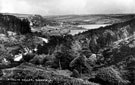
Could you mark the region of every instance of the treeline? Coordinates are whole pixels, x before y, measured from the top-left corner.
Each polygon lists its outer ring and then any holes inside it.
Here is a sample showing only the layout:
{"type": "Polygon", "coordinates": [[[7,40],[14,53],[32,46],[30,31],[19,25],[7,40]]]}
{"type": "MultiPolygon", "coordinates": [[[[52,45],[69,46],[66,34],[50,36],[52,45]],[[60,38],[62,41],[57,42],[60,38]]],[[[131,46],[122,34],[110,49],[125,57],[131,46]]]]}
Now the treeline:
{"type": "Polygon", "coordinates": [[[16,32],[16,33],[23,34],[30,33],[31,31],[31,30],[28,19],[20,19],[14,16],[10,15],[4,15],[0,14],[0,33],[2,33],[6,34],[8,30],[9,31],[16,32]]]}
{"type": "Polygon", "coordinates": [[[33,27],[42,27],[48,25],[52,26],[59,25],[56,21],[52,20],[48,20],[39,15],[33,15],[35,16],[31,16],[28,18],[30,22],[31,22],[33,27]]]}

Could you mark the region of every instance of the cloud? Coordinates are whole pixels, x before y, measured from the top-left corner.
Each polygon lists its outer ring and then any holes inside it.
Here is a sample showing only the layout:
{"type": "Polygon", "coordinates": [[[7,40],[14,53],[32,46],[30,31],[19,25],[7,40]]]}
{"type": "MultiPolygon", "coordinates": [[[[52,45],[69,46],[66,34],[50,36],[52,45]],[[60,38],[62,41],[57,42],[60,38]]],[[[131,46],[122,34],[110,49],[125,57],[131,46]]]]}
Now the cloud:
{"type": "Polygon", "coordinates": [[[40,6],[37,6],[41,4],[37,3],[33,3],[35,4],[25,1],[27,0],[18,0],[20,1],[16,0],[2,0],[1,3],[2,1],[1,6],[1,11],[0,9],[1,12],[16,13],[21,13],[34,14],[32,13],[37,14],[39,14],[46,13],[47,9],[46,10],[42,10],[44,9],[40,6]]]}
{"type": "Polygon", "coordinates": [[[0,11],[1,9],[1,0],[0,2],[0,11]]]}
{"type": "Polygon", "coordinates": [[[0,12],[20,13],[33,14],[51,15],[55,15],[72,14],[93,14],[116,13],[135,13],[135,1],[133,0],[0,0],[0,12]]]}
{"type": "Polygon", "coordinates": [[[129,13],[134,12],[135,14],[135,11],[132,10],[132,5],[135,5],[135,3],[133,3],[133,0],[94,0],[96,1],[89,0],[88,3],[89,5],[87,5],[88,11],[94,14],[94,13],[98,13],[96,14],[101,13],[129,13]],[[93,6],[89,6],[90,4],[93,6]]]}
{"type": "Polygon", "coordinates": [[[85,6],[86,6],[87,2],[87,0],[71,0],[73,1],[67,0],[61,0],[59,10],[63,11],[65,12],[63,13],[67,13],[80,14],[87,13],[85,6]],[[64,10],[63,9],[64,7],[64,10]]]}

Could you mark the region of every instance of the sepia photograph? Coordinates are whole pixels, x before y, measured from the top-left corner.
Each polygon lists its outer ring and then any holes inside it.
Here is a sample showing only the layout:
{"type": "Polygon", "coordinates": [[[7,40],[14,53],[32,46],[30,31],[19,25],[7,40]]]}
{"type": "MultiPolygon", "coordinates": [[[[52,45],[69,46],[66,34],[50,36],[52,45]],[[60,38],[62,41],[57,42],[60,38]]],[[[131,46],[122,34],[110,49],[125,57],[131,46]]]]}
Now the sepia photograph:
{"type": "Polygon", "coordinates": [[[135,0],[0,0],[0,85],[135,85],[135,0]]]}

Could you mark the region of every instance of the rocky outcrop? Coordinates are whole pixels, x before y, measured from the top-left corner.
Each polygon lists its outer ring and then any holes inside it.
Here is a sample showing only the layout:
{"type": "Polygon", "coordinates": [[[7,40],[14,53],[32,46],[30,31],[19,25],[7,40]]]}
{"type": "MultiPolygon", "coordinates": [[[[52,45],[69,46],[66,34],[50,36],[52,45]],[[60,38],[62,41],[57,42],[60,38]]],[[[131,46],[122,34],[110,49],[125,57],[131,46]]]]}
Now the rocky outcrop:
{"type": "MultiPolygon", "coordinates": [[[[100,66],[96,68],[96,64],[93,66],[95,66],[94,68],[98,69],[98,72],[95,79],[94,78],[94,83],[95,82],[102,84],[103,82],[103,85],[107,83],[107,85],[110,83],[110,85],[113,83],[117,85],[119,85],[120,82],[125,84],[121,84],[123,85],[128,85],[126,84],[131,85],[135,84],[134,79],[134,74],[135,76],[134,69],[134,62],[135,52],[134,54],[135,48],[135,33],[134,35],[135,29],[135,19],[131,20],[126,22],[120,23],[105,27],[102,27],[98,29],[90,30],[86,32],[79,34],[74,37],[74,39],[80,42],[82,47],[84,47],[84,45],[86,45],[85,47],[93,53],[98,54],[102,54],[99,57],[98,61],[102,63],[101,66],[100,66]],[[116,81],[112,79],[116,79],[121,81],[117,81],[116,81]],[[99,81],[95,81],[95,80],[97,80],[99,81]],[[127,79],[129,81],[126,81],[127,79]],[[111,69],[110,67],[111,65],[111,69]],[[124,80],[125,78],[126,80],[124,80]],[[98,79],[97,78],[98,76],[98,79]]],[[[90,79],[90,81],[93,81],[93,80],[90,79]]]]}
{"type": "Polygon", "coordinates": [[[74,39],[79,41],[82,42],[82,46],[90,49],[92,53],[97,53],[101,50],[99,49],[103,49],[107,47],[112,46],[115,41],[119,41],[133,35],[135,31],[135,19],[121,23],[114,24],[109,26],[98,28],[100,29],[93,29],[79,34],[74,36],[74,39]],[[85,45],[87,46],[84,46],[85,45]]]}

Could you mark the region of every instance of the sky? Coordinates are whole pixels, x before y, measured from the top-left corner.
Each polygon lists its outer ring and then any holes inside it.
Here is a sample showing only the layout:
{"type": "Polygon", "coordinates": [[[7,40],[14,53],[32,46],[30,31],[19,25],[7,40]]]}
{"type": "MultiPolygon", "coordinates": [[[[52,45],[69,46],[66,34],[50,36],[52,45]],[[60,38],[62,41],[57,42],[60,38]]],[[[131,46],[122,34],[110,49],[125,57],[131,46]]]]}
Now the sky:
{"type": "Polygon", "coordinates": [[[50,15],[63,15],[76,14],[80,15],[81,14],[116,14],[131,13],[135,13],[135,0],[0,0],[0,12],[5,13],[16,13],[29,14],[33,14],[50,15]]]}

